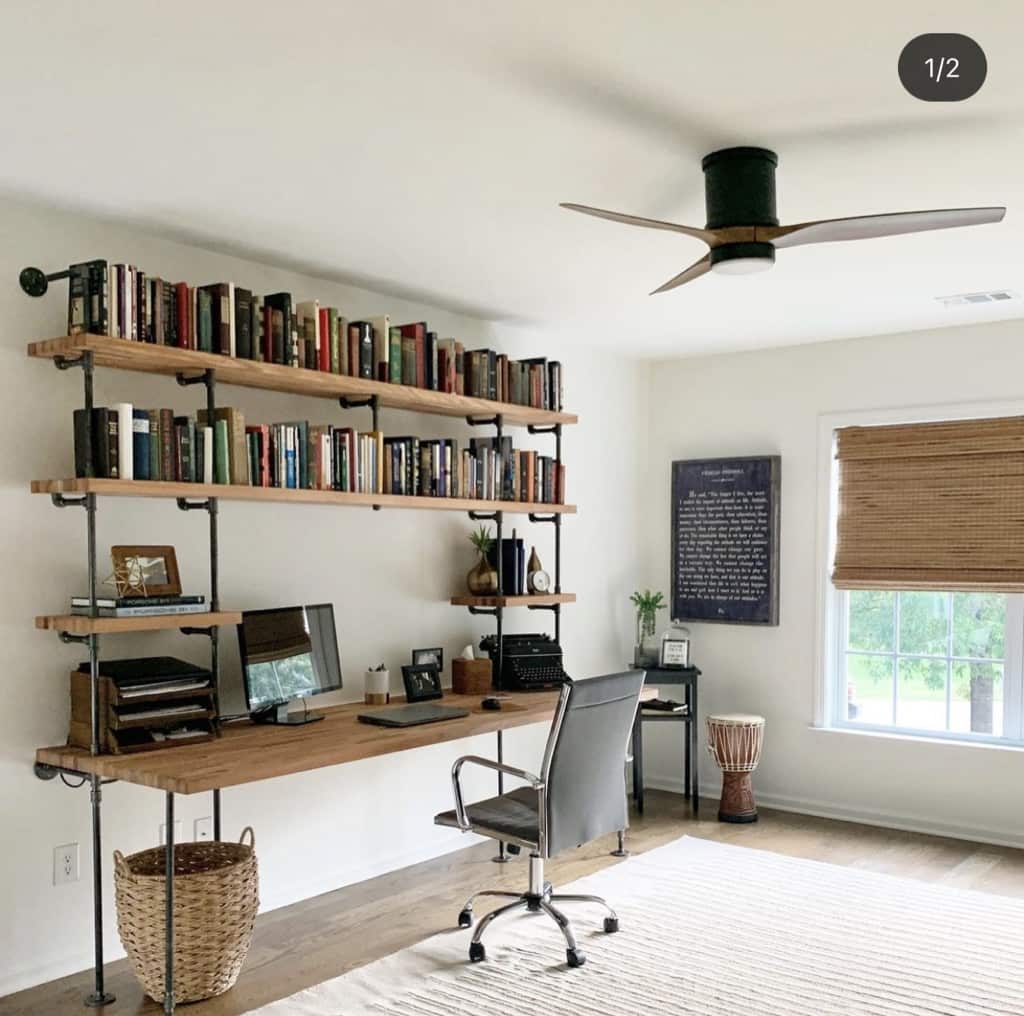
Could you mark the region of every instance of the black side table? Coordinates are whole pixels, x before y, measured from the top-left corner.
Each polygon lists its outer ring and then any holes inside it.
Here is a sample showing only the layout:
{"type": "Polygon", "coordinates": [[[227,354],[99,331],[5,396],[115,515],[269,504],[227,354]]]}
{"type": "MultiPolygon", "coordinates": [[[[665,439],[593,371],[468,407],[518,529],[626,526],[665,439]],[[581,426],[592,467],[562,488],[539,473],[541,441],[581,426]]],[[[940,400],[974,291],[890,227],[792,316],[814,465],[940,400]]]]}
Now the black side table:
{"type": "Polygon", "coordinates": [[[647,668],[645,683],[657,687],[661,699],[678,698],[672,694],[672,686],[682,687],[684,694],[682,700],[687,707],[686,711],[681,713],[666,713],[639,707],[632,733],[633,763],[633,795],[638,812],[642,815],[644,806],[643,757],[643,722],[675,722],[686,724],[684,775],[685,797],[691,799],[694,813],[698,813],[699,803],[698,727],[699,722],[698,703],[698,681],[701,671],[695,667],[676,669],[654,667],[647,668]]]}

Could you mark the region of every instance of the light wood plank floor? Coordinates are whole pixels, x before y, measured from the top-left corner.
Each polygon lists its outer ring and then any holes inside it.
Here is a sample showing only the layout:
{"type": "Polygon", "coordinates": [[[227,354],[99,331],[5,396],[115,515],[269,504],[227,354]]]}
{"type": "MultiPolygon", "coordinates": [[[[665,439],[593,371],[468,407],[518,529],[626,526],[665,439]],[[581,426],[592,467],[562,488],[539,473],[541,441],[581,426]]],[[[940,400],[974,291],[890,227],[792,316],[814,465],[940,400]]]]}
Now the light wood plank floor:
{"type": "MultiPolygon", "coordinates": [[[[480,887],[524,888],[526,876],[524,859],[500,868],[492,863],[493,846],[484,844],[265,914],[258,919],[254,943],[238,985],[221,998],[180,1008],[188,1016],[234,1016],[399,950],[452,925],[463,900],[480,887]]],[[[645,817],[634,820],[628,844],[636,854],[688,834],[807,858],[984,891],[1024,897],[1024,851],[763,810],[758,825],[726,826],[716,822],[716,802],[705,802],[700,819],[694,819],[686,802],[678,796],[648,791],[645,817]]],[[[0,999],[0,1016],[79,1016],[85,1011],[81,1001],[92,985],[91,970],[0,999]]],[[[107,1016],[155,1015],[163,1010],[144,997],[125,960],[108,965],[107,985],[118,1001],[101,1011],[107,1016]]],[[[550,863],[547,873],[556,886],[620,861],[608,856],[614,839],[593,844],[550,863]]]]}

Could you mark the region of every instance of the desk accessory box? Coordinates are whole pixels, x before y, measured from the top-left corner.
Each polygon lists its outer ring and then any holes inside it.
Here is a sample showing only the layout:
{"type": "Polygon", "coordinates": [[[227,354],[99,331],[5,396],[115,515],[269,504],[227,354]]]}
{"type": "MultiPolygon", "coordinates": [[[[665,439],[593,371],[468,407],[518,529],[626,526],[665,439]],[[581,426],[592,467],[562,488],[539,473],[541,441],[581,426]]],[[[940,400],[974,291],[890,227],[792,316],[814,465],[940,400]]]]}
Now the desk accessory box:
{"type": "Polygon", "coordinates": [[[492,663],[490,659],[470,660],[459,657],[452,659],[452,689],[455,694],[471,695],[480,694],[488,694],[493,690],[492,663]]]}

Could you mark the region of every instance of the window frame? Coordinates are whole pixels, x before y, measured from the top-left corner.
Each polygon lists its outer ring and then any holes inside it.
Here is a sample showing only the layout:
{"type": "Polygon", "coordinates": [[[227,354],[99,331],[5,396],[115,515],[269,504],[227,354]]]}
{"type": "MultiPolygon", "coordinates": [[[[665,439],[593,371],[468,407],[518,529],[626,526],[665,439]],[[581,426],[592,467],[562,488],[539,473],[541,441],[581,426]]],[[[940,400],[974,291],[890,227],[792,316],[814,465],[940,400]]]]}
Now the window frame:
{"type": "MultiPolygon", "coordinates": [[[[835,432],[842,427],[942,421],[1024,415],[1024,400],[972,404],[964,403],[819,414],[818,421],[818,517],[816,548],[817,621],[816,630],[817,679],[815,683],[813,726],[826,729],[911,737],[932,741],[987,745],[1017,749],[1024,747],[1024,594],[1009,594],[1005,641],[1002,736],[967,732],[942,731],[850,721],[847,716],[847,686],[845,668],[847,608],[845,592],[832,586],[831,569],[835,551],[838,497],[838,472],[835,466],[835,432]]],[[[894,686],[899,680],[894,668],[894,686]]]]}

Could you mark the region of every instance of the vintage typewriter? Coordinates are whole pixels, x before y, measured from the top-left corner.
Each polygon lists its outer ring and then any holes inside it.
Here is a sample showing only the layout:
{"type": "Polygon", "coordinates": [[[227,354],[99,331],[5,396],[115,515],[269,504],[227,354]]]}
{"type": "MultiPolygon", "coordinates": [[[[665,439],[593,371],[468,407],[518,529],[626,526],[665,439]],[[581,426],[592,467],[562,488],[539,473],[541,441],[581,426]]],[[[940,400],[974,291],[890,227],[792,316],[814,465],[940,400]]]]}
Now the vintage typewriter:
{"type": "MultiPolygon", "coordinates": [[[[561,646],[547,634],[514,634],[502,636],[502,663],[499,687],[504,690],[539,690],[557,687],[571,679],[563,668],[561,646]]],[[[479,647],[488,653],[493,661],[497,656],[497,636],[484,637],[479,647]]]]}

